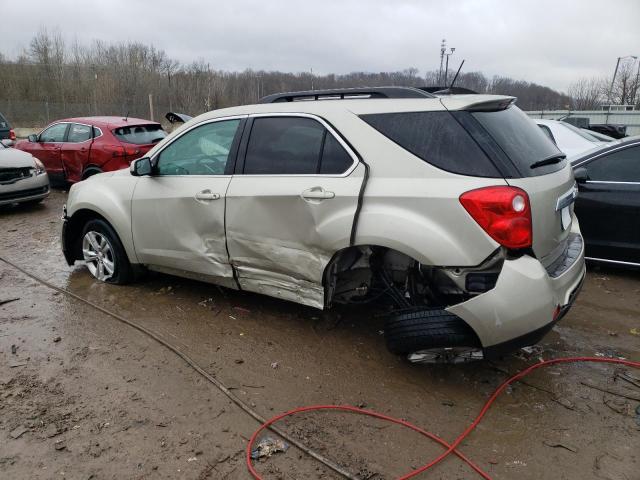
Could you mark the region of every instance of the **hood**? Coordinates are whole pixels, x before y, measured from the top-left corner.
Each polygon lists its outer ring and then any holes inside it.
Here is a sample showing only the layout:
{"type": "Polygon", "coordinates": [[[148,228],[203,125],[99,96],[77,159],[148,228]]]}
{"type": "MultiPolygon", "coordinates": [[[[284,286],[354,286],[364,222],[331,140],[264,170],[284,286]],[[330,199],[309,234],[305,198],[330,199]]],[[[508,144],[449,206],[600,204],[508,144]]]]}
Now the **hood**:
{"type": "Polygon", "coordinates": [[[4,148],[0,150],[0,168],[13,168],[34,167],[34,157],[29,153],[13,148],[4,148]]]}

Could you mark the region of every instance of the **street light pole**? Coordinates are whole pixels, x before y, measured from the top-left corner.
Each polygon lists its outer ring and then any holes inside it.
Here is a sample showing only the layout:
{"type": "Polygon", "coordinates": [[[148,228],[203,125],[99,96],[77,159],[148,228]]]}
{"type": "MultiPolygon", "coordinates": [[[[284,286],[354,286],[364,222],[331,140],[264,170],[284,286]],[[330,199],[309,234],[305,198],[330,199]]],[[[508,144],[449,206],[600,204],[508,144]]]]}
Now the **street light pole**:
{"type": "Polygon", "coordinates": [[[621,60],[628,58],[633,58],[634,60],[638,58],[637,56],[631,55],[627,55],[629,56],[619,57],[618,56],[615,69],[608,95],[608,103],[609,105],[608,110],[610,110],[612,98],[612,92],[617,74],[621,60]]]}

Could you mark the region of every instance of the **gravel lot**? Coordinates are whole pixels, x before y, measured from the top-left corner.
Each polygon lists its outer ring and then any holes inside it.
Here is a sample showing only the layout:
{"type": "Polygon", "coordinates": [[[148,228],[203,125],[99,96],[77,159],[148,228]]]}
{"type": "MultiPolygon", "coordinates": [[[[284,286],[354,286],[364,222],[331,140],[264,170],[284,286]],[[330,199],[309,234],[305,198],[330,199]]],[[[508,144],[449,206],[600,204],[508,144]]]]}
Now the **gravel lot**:
{"type": "MultiPolygon", "coordinates": [[[[533,353],[521,352],[497,362],[480,362],[459,366],[415,366],[385,351],[381,320],[365,310],[343,308],[327,313],[253,294],[230,291],[165,275],[153,275],[141,283],[123,287],[95,283],[83,266],[67,267],[59,246],[60,213],[67,194],[56,190],[40,207],[0,209],[0,255],[49,281],[150,328],[188,354],[264,417],[302,405],[333,403],[359,405],[408,420],[452,441],[469,423],[493,389],[508,375],[541,358],[577,355],[603,355],[640,360],[640,310],[640,271],[591,267],[584,288],[573,309],[533,353]]],[[[258,424],[171,352],[143,334],[66,295],[50,290],[0,261],[0,302],[17,299],[0,305],[0,477],[9,479],[250,478],[243,461],[244,447],[258,424]]],[[[640,380],[640,371],[593,365],[571,365],[540,370],[509,390],[460,449],[497,479],[640,479],[640,388],[616,374],[627,372],[640,380]]],[[[375,421],[342,414],[309,414],[281,423],[285,430],[363,479],[392,479],[434,458],[442,449],[414,433],[375,421]]],[[[331,479],[340,477],[293,447],[257,465],[266,479],[331,479]]],[[[461,461],[451,457],[421,478],[448,479],[479,478],[461,461]]]]}

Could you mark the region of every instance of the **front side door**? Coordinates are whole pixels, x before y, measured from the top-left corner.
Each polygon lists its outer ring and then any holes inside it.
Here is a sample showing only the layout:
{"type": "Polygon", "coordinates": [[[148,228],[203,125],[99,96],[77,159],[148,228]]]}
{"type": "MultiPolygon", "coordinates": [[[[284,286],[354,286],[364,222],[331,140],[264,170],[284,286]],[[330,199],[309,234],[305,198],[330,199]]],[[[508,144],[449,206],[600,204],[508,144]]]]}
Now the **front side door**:
{"type": "Polygon", "coordinates": [[[93,129],[90,125],[71,123],[67,135],[67,141],[62,145],[61,152],[61,161],[68,181],[75,182],[82,180],[82,176],[85,168],[89,162],[90,152],[93,139],[93,129]]]}
{"type": "Polygon", "coordinates": [[[231,177],[242,119],[234,118],[197,125],[176,138],[151,159],[154,166],[153,175],[140,178],[134,192],[132,204],[132,228],[136,253],[139,261],[153,269],[213,282],[230,287],[236,286],[226,250],[225,233],[225,196],[231,177]]]}
{"type": "Polygon", "coordinates": [[[58,123],[50,126],[40,133],[36,142],[31,142],[26,145],[26,150],[34,156],[42,161],[49,175],[55,178],[64,179],[65,175],[63,165],[61,159],[61,149],[66,136],[67,130],[69,123],[58,123]]]}
{"type": "Polygon", "coordinates": [[[580,166],[586,168],[589,180],[579,183],[579,194],[576,205],[576,212],[586,244],[586,255],[590,257],[611,260],[632,262],[636,263],[640,262],[640,146],[632,146],[600,156],[580,166]]]}
{"type": "Polygon", "coordinates": [[[308,116],[281,115],[277,116],[256,116],[249,120],[240,150],[237,169],[227,192],[227,240],[230,257],[242,289],[261,293],[321,308],[324,304],[323,275],[326,265],[337,250],[348,245],[362,180],[364,166],[357,167],[357,159],[344,142],[331,132],[330,127],[319,119],[308,116]]]}

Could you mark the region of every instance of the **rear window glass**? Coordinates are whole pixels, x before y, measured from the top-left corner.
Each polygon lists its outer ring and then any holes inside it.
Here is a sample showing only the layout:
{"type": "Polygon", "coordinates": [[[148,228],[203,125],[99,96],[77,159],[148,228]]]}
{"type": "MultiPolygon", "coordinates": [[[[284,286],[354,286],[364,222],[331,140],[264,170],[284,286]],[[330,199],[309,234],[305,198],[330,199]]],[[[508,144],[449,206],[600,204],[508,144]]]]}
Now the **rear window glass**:
{"type": "Polygon", "coordinates": [[[531,165],[546,159],[563,154],[536,124],[519,108],[513,106],[504,110],[485,112],[474,112],[470,114],[486,129],[493,139],[510,159],[523,176],[531,176],[547,174],[560,170],[566,165],[566,160],[532,169],[531,165]]]}
{"type": "Polygon", "coordinates": [[[467,132],[449,112],[443,111],[434,112],[417,112],[374,114],[360,116],[364,121],[403,148],[428,163],[441,169],[454,173],[471,176],[490,177],[502,177],[500,173],[488,157],[467,132]]]}
{"type": "Polygon", "coordinates": [[[117,139],[125,143],[138,144],[151,144],[156,143],[163,139],[167,134],[160,125],[134,125],[116,128],[113,132],[117,139]]]}

